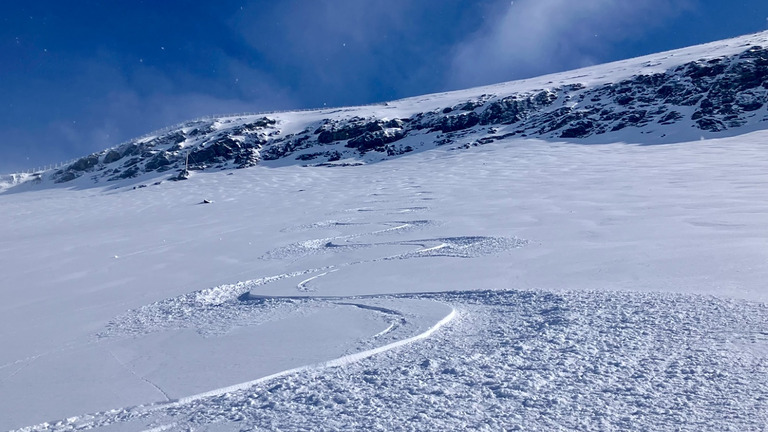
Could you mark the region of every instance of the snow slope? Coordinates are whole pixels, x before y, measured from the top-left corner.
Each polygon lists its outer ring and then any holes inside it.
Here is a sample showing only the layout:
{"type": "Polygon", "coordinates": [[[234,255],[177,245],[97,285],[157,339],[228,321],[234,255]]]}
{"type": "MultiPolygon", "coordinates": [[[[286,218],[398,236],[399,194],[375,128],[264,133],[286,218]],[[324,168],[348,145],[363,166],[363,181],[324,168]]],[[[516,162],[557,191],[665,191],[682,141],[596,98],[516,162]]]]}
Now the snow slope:
{"type": "MultiPolygon", "coordinates": [[[[53,188],[45,177],[37,185],[23,182],[0,196],[0,430],[358,430],[514,429],[528,430],[761,430],[768,414],[768,269],[767,130],[723,137],[655,145],[620,142],[600,144],[509,136],[471,147],[461,141],[374,164],[328,168],[273,162],[239,170],[206,170],[178,183],[150,171],[132,179],[94,183],[83,177],[53,188]]],[[[742,52],[742,44],[765,34],[682,51],[687,59],[742,52]]],[[[611,79],[649,61],[641,59],[586,70],[594,80],[610,73],[611,79]]],[[[461,99],[474,91],[410,99],[410,107],[461,99]]],[[[537,88],[543,80],[499,85],[537,88]]]]}

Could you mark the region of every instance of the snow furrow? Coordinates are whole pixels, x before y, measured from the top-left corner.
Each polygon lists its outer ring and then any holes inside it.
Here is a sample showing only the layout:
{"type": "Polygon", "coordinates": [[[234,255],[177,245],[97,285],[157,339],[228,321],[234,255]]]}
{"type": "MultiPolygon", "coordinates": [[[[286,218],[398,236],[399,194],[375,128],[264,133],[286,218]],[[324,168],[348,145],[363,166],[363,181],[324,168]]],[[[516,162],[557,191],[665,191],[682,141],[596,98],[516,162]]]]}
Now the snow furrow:
{"type": "Polygon", "coordinates": [[[456,310],[452,308],[451,312],[427,330],[421,334],[380,347],[348,355],[318,364],[299,367],[283,371],[255,380],[213,390],[203,393],[182,398],[177,401],[172,403],[175,406],[187,404],[199,400],[244,390],[259,384],[272,380],[276,378],[309,370],[329,368],[342,366],[363,360],[378,354],[404,346],[423,339],[427,338],[453,319],[456,315],[456,310]]]}
{"type": "MultiPolygon", "coordinates": [[[[456,317],[456,309],[452,307],[450,312],[436,323],[420,334],[379,347],[347,355],[334,359],[315,364],[297,367],[274,373],[258,379],[216,389],[166,402],[159,402],[150,404],[111,410],[99,413],[74,416],[53,423],[49,422],[18,429],[15,432],[86,430],[147,417],[159,412],[176,410],[192,403],[247,390],[252,387],[283,377],[309,371],[317,371],[349,365],[391,350],[405,346],[429,337],[456,317]]],[[[152,431],[159,431],[166,430],[176,427],[175,423],[148,429],[152,431]]],[[[168,399],[168,395],[161,389],[147,380],[139,377],[159,391],[168,399]]],[[[391,327],[373,337],[375,338],[389,331],[391,327]]],[[[122,366],[127,368],[120,360],[114,357],[122,366]]]]}

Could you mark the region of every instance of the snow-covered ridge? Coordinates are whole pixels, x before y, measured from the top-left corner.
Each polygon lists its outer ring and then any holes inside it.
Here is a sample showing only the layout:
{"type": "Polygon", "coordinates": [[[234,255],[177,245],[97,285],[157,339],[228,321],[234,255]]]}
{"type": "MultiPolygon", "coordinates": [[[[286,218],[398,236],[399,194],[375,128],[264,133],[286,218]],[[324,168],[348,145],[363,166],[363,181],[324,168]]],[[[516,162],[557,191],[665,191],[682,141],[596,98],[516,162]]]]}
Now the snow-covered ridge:
{"type": "MultiPolygon", "coordinates": [[[[458,91],[404,99],[383,104],[345,108],[232,116],[190,122],[154,136],[146,136],[79,159],[62,169],[40,172],[31,177],[45,183],[67,183],[77,179],[81,182],[99,183],[170,172],[173,178],[184,179],[187,170],[198,171],[249,167],[258,164],[277,166],[294,164],[313,165],[342,165],[371,163],[413,152],[446,145],[461,147],[476,146],[513,136],[555,140],[576,140],[584,142],[628,142],[651,143],[677,142],[746,132],[768,127],[768,31],[738,38],[547,76],[458,91]]],[[[0,180],[0,191],[18,185],[19,180],[0,180]]]]}

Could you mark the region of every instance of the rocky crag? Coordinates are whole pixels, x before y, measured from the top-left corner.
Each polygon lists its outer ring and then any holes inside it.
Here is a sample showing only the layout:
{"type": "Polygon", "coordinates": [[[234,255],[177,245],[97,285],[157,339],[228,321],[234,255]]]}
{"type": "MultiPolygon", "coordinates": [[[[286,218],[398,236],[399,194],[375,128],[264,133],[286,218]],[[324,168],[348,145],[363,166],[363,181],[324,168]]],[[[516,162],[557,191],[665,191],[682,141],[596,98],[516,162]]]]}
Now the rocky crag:
{"type": "Polygon", "coordinates": [[[408,105],[408,99],[371,107],[221,118],[188,123],[159,135],[131,141],[120,146],[84,157],[65,167],[46,174],[55,183],[66,183],[85,176],[98,183],[132,178],[148,173],[167,173],[170,178],[184,178],[186,169],[196,171],[251,167],[258,164],[348,165],[374,162],[438,146],[453,145],[457,148],[480,145],[511,137],[525,137],[551,140],[620,139],[628,132],[663,137],[669,132],[692,129],[703,134],[714,134],[768,122],[768,48],[752,44],[735,54],[692,61],[656,73],[640,73],[621,80],[596,85],[580,83],[578,79],[530,90],[505,93],[483,92],[494,87],[480,88],[475,96],[466,97],[467,90],[454,97],[435,98],[430,110],[422,110],[419,104],[408,105]]]}

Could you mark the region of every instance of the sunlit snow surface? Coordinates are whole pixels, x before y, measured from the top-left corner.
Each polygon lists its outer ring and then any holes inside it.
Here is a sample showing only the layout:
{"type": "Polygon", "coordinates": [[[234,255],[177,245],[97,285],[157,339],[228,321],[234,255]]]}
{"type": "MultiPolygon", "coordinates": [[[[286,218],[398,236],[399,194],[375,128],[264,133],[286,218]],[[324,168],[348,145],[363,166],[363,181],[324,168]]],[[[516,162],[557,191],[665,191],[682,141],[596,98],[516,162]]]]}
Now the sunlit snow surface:
{"type": "Polygon", "coordinates": [[[760,132],[738,137],[661,146],[565,144],[513,139],[466,150],[441,149],[374,165],[340,168],[264,167],[194,176],[186,182],[71,190],[52,189],[0,195],[0,287],[0,429],[47,430],[359,430],[515,430],[760,430],[768,422],[768,289],[768,194],[768,133],[760,132]]]}

